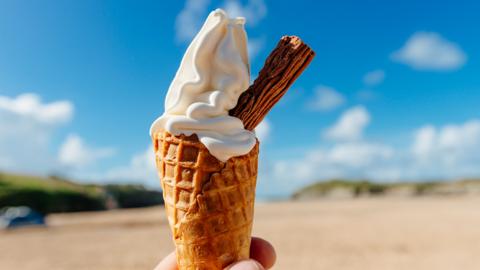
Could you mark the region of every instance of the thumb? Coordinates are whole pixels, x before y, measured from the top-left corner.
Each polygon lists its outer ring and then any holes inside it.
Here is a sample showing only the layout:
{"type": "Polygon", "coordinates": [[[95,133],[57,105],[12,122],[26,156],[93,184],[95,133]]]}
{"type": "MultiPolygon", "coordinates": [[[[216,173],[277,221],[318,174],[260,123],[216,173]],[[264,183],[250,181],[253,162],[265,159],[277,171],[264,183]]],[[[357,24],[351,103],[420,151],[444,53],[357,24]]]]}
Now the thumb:
{"type": "Polygon", "coordinates": [[[265,269],[261,264],[254,260],[248,259],[250,260],[245,260],[237,262],[224,269],[226,270],[265,270],[265,269]]]}

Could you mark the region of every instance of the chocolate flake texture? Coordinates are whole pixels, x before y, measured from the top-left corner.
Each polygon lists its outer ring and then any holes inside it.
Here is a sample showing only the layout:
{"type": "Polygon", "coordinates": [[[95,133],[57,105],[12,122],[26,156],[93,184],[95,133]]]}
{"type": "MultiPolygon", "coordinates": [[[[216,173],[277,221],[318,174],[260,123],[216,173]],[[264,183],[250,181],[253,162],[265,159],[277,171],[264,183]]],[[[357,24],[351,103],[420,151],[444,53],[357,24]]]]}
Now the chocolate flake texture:
{"type": "Polygon", "coordinates": [[[253,130],[263,119],[271,109],[281,98],[310,63],[315,56],[315,52],[299,38],[295,36],[284,36],[267,58],[263,67],[254,82],[239,98],[236,107],[229,111],[229,115],[234,116],[242,120],[246,129],[253,130]]]}

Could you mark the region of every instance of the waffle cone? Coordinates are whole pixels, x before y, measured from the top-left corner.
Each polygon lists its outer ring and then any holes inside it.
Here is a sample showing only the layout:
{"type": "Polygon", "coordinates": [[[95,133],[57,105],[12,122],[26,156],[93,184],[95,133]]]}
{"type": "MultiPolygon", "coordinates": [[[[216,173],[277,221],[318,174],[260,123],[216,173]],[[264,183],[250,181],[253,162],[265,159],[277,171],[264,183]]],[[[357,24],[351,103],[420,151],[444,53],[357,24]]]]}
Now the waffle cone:
{"type": "Polygon", "coordinates": [[[180,270],[222,269],[236,261],[249,258],[250,241],[253,218],[256,178],[257,174],[258,144],[246,155],[231,158],[225,162],[220,161],[210,154],[208,150],[198,139],[196,135],[188,136],[175,136],[165,132],[158,132],[153,138],[157,167],[163,190],[166,211],[176,248],[177,261],[180,270]]]}

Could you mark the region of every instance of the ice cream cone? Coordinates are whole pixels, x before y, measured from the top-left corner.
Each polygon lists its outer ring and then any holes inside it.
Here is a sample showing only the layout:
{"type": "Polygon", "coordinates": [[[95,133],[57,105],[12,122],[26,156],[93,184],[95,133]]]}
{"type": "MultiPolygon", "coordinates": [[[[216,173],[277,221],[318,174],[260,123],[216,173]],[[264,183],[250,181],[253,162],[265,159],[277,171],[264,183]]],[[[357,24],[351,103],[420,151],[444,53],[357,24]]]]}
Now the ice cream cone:
{"type": "Polygon", "coordinates": [[[166,132],[157,132],[153,137],[157,168],[161,181],[168,220],[176,247],[177,261],[180,270],[221,269],[236,261],[248,258],[249,254],[251,231],[253,219],[258,157],[258,141],[254,148],[246,155],[231,158],[225,162],[220,161],[209,153],[208,149],[198,140],[197,135],[187,136],[176,136],[166,132]]]}

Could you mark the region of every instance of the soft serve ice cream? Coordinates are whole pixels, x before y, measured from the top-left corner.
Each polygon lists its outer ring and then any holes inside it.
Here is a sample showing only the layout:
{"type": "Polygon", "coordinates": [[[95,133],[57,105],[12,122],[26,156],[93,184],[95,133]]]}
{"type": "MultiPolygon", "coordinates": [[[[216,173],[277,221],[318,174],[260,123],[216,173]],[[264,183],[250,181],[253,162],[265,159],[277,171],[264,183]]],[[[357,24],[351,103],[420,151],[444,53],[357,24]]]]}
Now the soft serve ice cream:
{"type": "Polygon", "coordinates": [[[197,135],[199,139],[218,160],[225,161],[232,157],[247,154],[256,144],[255,133],[245,129],[241,120],[228,114],[228,111],[236,106],[239,96],[248,88],[250,80],[250,72],[247,48],[247,40],[243,18],[229,19],[227,15],[223,10],[218,9],[211,12],[203,26],[188,48],[174,79],[169,87],[165,101],[165,112],[151,125],[150,136],[162,130],[175,135],[184,134],[188,136],[193,134],[197,135]]]}

